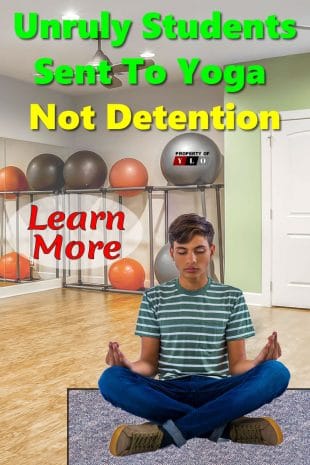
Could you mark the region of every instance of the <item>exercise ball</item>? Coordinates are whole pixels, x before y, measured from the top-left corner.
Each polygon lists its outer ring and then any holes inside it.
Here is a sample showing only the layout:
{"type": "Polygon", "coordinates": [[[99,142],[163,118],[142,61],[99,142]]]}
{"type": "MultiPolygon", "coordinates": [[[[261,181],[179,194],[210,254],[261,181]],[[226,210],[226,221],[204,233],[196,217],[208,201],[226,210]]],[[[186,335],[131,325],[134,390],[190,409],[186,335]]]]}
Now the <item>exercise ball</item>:
{"type": "Polygon", "coordinates": [[[190,133],[186,133],[175,137],[166,145],[162,153],[160,162],[163,175],[170,184],[177,185],[187,185],[212,184],[218,176],[221,166],[222,157],[218,147],[211,139],[202,134],[190,133]]]}
{"type": "MultiPolygon", "coordinates": [[[[179,276],[179,272],[175,264],[175,263],[170,254],[170,243],[167,243],[160,249],[155,259],[154,268],[155,275],[157,280],[160,284],[171,280],[179,276]]],[[[211,259],[208,269],[208,274],[215,282],[219,282],[219,281],[215,273],[214,264],[213,260],[211,259]]]]}
{"type": "Polygon", "coordinates": [[[171,280],[179,276],[179,272],[170,254],[170,244],[168,243],[161,248],[156,256],[154,265],[154,269],[155,275],[157,280],[160,284],[171,280]]]}
{"type": "Polygon", "coordinates": [[[213,280],[214,281],[218,283],[220,282],[215,272],[214,260],[213,262],[212,258],[209,264],[208,272],[208,276],[210,276],[213,280]]]}
{"type": "Polygon", "coordinates": [[[69,189],[83,189],[100,188],[104,184],[107,174],[107,167],[103,159],[97,154],[91,151],[78,151],[70,156],[65,163],[63,173],[66,187],[69,189]]]}
{"type": "MultiPolygon", "coordinates": [[[[146,169],[142,162],[133,158],[124,158],[124,159],[117,161],[111,168],[109,176],[109,180],[111,187],[145,187],[148,182],[148,174],[146,169]]],[[[138,195],[143,191],[118,191],[117,193],[122,196],[130,197],[138,195]]]]}
{"type": "Polygon", "coordinates": [[[10,252],[0,258],[0,275],[2,278],[15,280],[18,279],[24,280],[30,277],[30,261],[26,257],[15,252],[10,252]],[[19,277],[17,271],[17,263],[19,260],[19,277]]]}
{"type": "MultiPolygon", "coordinates": [[[[25,175],[23,171],[17,167],[13,166],[8,166],[0,169],[0,191],[23,191],[28,190],[29,186],[25,175]]],[[[17,197],[13,194],[8,194],[4,196],[7,199],[14,199],[17,197]]]]}
{"type": "Polygon", "coordinates": [[[113,287],[117,289],[133,290],[137,290],[144,287],[145,272],[141,264],[137,261],[133,259],[129,258],[124,258],[117,261],[112,264],[109,270],[109,279],[113,287]]]}
{"type": "Polygon", "coordinates": [[[63,173],[63,169],[64,163],[62,159],[55,155],[47,153],[43,153],[33,158],[29,164],[26,173],[27,177],[30,187],[34,190],[57,190],[62,188],[64,184],[63,173]]]}

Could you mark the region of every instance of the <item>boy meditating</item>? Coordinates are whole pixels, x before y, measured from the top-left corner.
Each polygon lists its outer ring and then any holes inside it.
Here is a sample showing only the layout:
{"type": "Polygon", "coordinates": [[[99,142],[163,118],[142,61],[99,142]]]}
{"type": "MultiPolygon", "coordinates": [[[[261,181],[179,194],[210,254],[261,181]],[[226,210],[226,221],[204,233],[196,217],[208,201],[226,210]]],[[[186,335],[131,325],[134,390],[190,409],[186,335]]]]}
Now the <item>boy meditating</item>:
{"type": "Polygon", "coordinates": [[[215,250],[213,225],[205,219],[195,214],[184,214],[175,219],[169,229],[170,252],[179,272],[179,277],[166,283],[153,287],[145,292],[141,305],[135,334],[141,336],[141,355],[137,361],[131,363],[121,351],[118,342],[110,342],[106,360],[110,367],[104,371],[99,381],[99,387],[103,397],[113,405],[149,421],[139,425],[130,424],[118,426],[113,433],[110,444],[110,451],[115,457],[151,451],[172,445],[180,447],[193,437],[206,438],[216,442],[220,437],[241,443],[272,445],[280,444],[283,439],[282,432],[276,421],[268,417],[253,418],[244,416],[281,395],[287,387],[290,376],[288,369],[277,360],[281,353],[276,331],[270,335],[266,344],[253,360],[246,359],[245,339],[256,334],[241,290],[228,285],[214,282],[208,275],[208,267],[215,250]]]}

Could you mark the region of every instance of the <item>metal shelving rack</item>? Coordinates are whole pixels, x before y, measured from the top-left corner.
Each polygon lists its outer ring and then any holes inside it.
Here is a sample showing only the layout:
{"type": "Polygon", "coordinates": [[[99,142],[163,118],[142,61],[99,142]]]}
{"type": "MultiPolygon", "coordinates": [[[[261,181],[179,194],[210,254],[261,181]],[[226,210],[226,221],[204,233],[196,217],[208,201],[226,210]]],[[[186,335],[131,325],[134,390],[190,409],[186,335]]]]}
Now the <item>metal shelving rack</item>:
{"type": "MultiPolygon", "coordinates": [[[[155,282],[154,263],[154,237],[153,214],[153,193],[163,192],[164,218],[164,242],[168,243],[169,193],[175,191],[196,192],[200,192],[201,208],[203,216],[207,217],[207,211],[205,194],[207,190],[211,190],[215,192],[218,237],[219,243],[219,253],[220,281],[224,282],[224,264],[223,241],[221,213],[221,191],[225,185],[222,184],[207,184],[203,185],[167,186],[125,187],[125,191],[136,190],[147,192],[148,216],[149,246],[149,264],[150,286],[153,286],[155,282]]],[[[78,204],[78,209],[81,204],[81,196],[87,194],[96,194],[101,196],[102,211],[106,211],[107,193],[117,193],[124,190],[124,188],[116,188],[108,187],[106,188],[77,190],[75,189],[63,189],[59,192],[49,191],[20,191],[0,192],[0,202],[2,202],[1,235],[1,253],[3,248],[4,231],[3,226],[3,214],[5,210],[4,205],[6,194],[15,194],[16,214],[16,252],[19,253],[20,248],[18,235],[19,227],[19,217],[18,213],[20,202],[20,196],[25,195],[29,196],[30,204],[33,204],[35,196],[40,195],[55,195],[57,208],[62,208],[64,212],[67,206],[70,213],[70,194],[77,194],[78,204]]],[[[81,266],[78,267],[77,279],[77,283],[68,283],[68,278],[71,273],[64,256],[62,265],[62,283],[64,288],[73,288],[123,293],[141,294],[144,290],[133,291],[113,288],[108,281],[108,268],[107,259],[104,257],[103,268],[103,280],[102,284],[92,284],[84,282],[81,266]]],[[[33,231],[30,231],[30,256],[32,256],[33,240],[33,231]]],[[[55,277],[60,278],[60,267],[56,264],[55,271],[55,277]]],[[[121,211],[122,207],[122,196],[118,195],[119,210],[121,211]]],[[[122,243],[123,237],[122,231],[119,231],[119,242],[122,243]]],[[[103,241],[106,242],[106,231],[104,228],[103,233],[103,241]]],[[[14,282],[30,282],[18,279],[14,282]]],[[[17,272],[19,275],[19,263],[17,263],[17,272]]],[[[79,239],[80,241],[81,235],[79,230],[79,239]]],[[[0,280],[9,281],[1,278],[0,280]]],[[[34,280],[31,276],[30,280],[34,280]]]]}

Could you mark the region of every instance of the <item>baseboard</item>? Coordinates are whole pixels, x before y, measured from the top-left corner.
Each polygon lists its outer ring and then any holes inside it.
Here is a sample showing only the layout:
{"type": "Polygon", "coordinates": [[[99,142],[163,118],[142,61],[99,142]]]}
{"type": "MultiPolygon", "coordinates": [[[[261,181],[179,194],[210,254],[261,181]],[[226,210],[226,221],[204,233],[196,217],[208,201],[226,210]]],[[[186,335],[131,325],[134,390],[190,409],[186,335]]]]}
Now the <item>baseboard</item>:
{"type": "Polygon", "coordinates": [[[271,305],[268,298],[263,294],[262,293],[258,293],[244,292],[244,295],[247,305],[252,306],[271,307],[271,305]]]}
{"type": "MultiPolygon", "coordinates": [[[[87,284],[87,283],[91,284],[95,284],[102,285],[104,282],[104,277],[102,276],[83,276],[83,280],[82,278],[83,283],[87,284]]],[[[78,279],[78,277],[77,273],[75,273],[71,275],[66,277],[66,283],[69,284],[73,284],[77,283],[78,279]]]]}
{"type": "Polygon", "coordinates": [[[62,288],[62,279],[58,278],[54,278],[54,279],[38,281],[20,284],[18,284],[0,288],[0,298],[4,298],[22,295],[37,292],[41,292],[58,288],[62,288]]]}
{"type": "MultiPolygon", "coordinates": [[[[247,304],[253,306],[269,307],[271,306],[265,296],[261,293],[255,293],[245,292],[244,294],[247,304]]],[[[83,279],[84,284],[95,284],[102,285],[104,281],[104,276],[90,276],[83,279]]],[[[67,284],[73,284],[77,283],[78,278],[76,273],[66,278],[67,284]]],[[[150,280],[146,279],[144,283],[146,289],[150,288],[150,280]]],[[[158,284],[156,281],[154,285],[158,284]]]]}
{"type": "MultiPolygon", "coordinates": [[[[46,280],[59,279],[57,278],[56,277],[56,272],[38,271],[39,272],[35,272],[33,276],[34,276],[34,278],[38,277],[39,279],[46,280]]],[[[59,270],[59,275],[62,275],[62,270],[59,270]]]]}
{"type": "MultiPolygon", "coordinates": [[[[104,277],[102,276],[88,276],[90,277],[85,277],[85,279],[83,279],[84,284],[85,283],[102,285],[104,282],[104,277]]],[[[70,276],[67,276],[66,281],[67,284],[74,284],[77,282],[78,278],[77,274],[76,273],[70,276]]],[[[150,280],[148,279],[146,279],[144,283],[146,289],[150,287],[150,280]]]]}

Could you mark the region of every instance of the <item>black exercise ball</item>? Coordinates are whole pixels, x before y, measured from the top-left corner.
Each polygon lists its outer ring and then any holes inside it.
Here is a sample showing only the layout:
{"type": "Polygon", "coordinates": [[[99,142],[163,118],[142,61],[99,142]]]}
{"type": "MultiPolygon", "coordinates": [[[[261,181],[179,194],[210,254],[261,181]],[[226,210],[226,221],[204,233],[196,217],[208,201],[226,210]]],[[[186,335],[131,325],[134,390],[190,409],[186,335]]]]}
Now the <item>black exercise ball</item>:
{"type": "Polygon", "coordinates": [[[107,167],[103,159],[97,154],[91,151],[78,151],[70,156],[65,163],[63,172],[66,188],[71,189],[77,189],[98,188],[104,185],[107,174],[107,167]]]}
{"type": "Polygon", "coordinates": [[[31,189],[36,190],[57,190],[63,187],[64,183],[63,172],[64,163],[62,159],[55,155],[47,153],[44,153],[39,155],[32,159],[27,168],[26,176],[31,189]]]}

